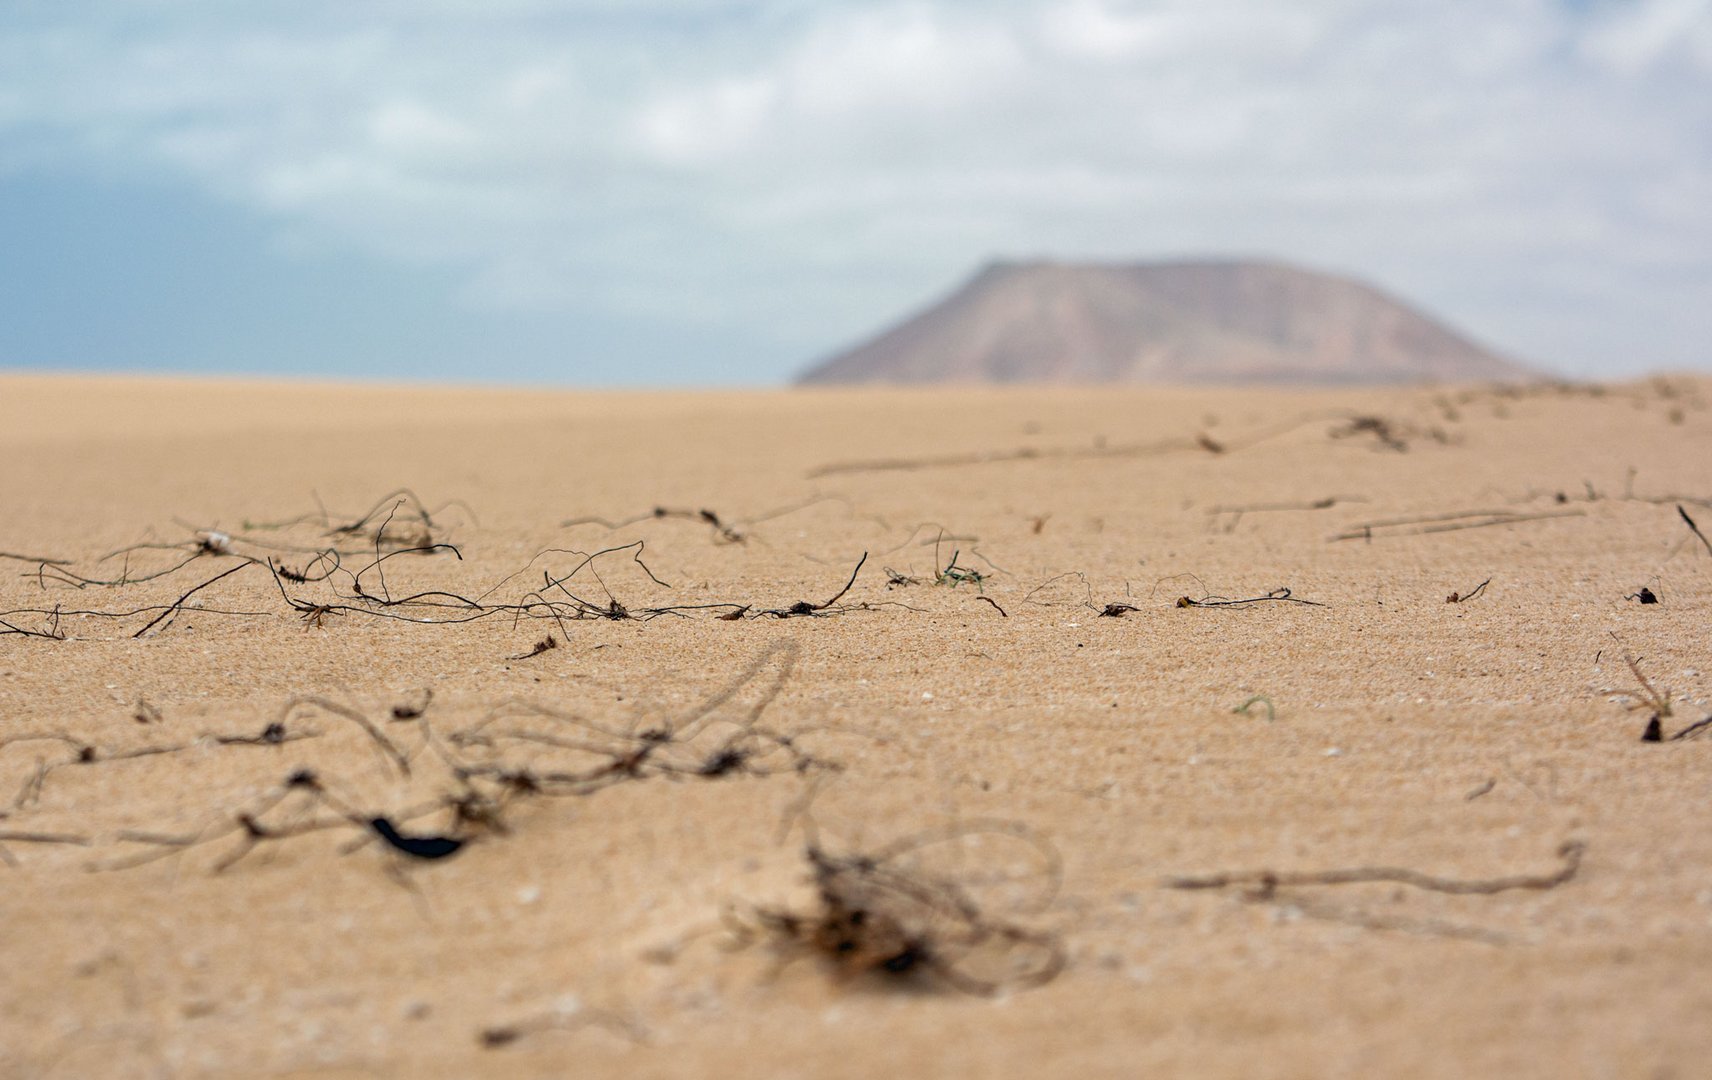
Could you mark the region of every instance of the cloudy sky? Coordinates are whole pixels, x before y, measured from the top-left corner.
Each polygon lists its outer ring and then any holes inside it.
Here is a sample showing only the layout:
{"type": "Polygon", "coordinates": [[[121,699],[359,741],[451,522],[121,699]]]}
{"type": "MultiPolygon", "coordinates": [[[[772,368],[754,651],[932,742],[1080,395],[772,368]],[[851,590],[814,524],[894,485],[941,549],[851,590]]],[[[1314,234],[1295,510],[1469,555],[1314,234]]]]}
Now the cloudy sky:
{"type": "Polygon", "coordinates": [[[298,373],[594,384],[774,383],[946,291],[990,257],[1128,260],[1188,255],[1265,255],[1364,276],[1504,350],[1566,374],[1621,376],[1659,367],[1712,369],[1712,0],[629,0],[3,0],[0,4],[0,366],[298,373]]]}

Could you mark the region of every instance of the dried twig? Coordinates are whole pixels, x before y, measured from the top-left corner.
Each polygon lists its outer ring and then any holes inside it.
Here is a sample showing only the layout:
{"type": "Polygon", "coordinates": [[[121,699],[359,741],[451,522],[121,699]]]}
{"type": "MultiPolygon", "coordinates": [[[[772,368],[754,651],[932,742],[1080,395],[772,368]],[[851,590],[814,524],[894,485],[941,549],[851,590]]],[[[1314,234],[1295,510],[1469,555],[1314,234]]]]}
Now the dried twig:
{"type": "Polygon", "coordinates": [[[1216,505],[1207,509],[1206,513],[1211,517],[1229,516],[1222,529],[1227,534],[1235,531],[1244,516],[1251,513],[1301,511],[1313,511],[1329,509],[1342,503],[1368,501],[1362,496],[1341,495],[1300,502],[1271,502],[1231,505],[1216,505]]]}
{"type": "Polygon", "coordinates": [[[559,647],[559,641],[551,633],[535,643],[527,652],[506,657],[510,660],[520,660],[529,659],[559,647]]]}
{"type": "Polygon", "coordinates": [[[72,560],[27,555],[18,553],[0,551],[0,559],[7,559],[42,565],[57,566],[72,565],[72,560]]]}
{"type": "Polygon", "coordinates": [[[284,727],[295,712],[302,708],[312,708],[349,721],[361,728],[383,756],[396,767],[401,776],[408,777],[412,774],[409,760],[392,740],[361,713],[355,709],[324,697],[313,695],[298,695],[289,700],[281,713],[280,726],[284,727]]]}
{"type": "Polygon", "coordinates": [[[132,635],[133,638],[140,638],[152,628],[175,615],[189,598],[205,588],[233,574],[243,570],[256,563],[252,561],[245,561],[197,585],[180,596],[162,612],[132,635]]]}
{"type": "Polygon", "coordinates": [[[1322,871],[1283,871],[1263,870],[1219,873],[1211,875],[1167,878],[1161,884],[1166,888],[1188,890],[1220,889],[1235,885],[1254,886],[1261,896],[1269,897],[1280,887],[1377,883],[1394,883],[1434,892],[1458,895],[1486,895],[1515,890],[1543,890],[1555,888],[1570,881],[1577,874],[1586,847],[1581,840],[1568,840],[1556,852],[1563,865],[1553,872],[1536,875],[1516,875],[1484,879],[1460,879],[1435,876],[1406,868],[1372,866],[1322,871]]]}
{"type": "Polygon", "coordinates": [[[1585,510],[1547,511],[1525,514],[1507,510],[1478,510],[1391,519],[1357,524],[1329,538],[1334,542],[1347,540],[1430,534],[1559,518],[1585,516],[1585,510]]]}
{"type": "Polygon", "coordinates": [[[1269,602],[1286,602],[1309,606],[1329,606],[1323,603],[1294,597],[1289,587],[1280,587],[1260,596],[1238,599],[1210,596],[1198,600],[1185,595],[1179,597],[1175,602],[1175,606],[1181,608],[1233,607],[1240,607],[1269,602]]]}
{"type": "Polygon", "coordinates": [[[909,458],[878,459],[827,464],[809,470],[805,475],[809,480],[827,476],[867,472],[894,472],[1037,460],[1094,459],[1158,455],[1175,451],[1205,449],[1196,437],[1166,439],[1153,443],[1109,446],[1050,448],[1043,449],[1028,447],[1007,450],[960,453],[909,458]]]}
{"type": "Polygon", "coordinates": [[[798,601],[787,608],[766,610],[758,614],[782,618],[817,615],[831,607],[852,588],[861,569],[869,554],[864,552],[852,572],[844,587],[827,600],[817,604],[806,601],[798,601]]]}
{"type": "Polygon", "coordinates": [[[1488,578],[1465,593],[1451,592],[1446,599],[1446,603],[1457,604],[1472,600],[1483,594],[1492,579],[1488,578]]]}
{"type": "Polygon", "coordinates": [[[636,1020],[617,1013],[578,1006],[573,1009],[556,1009],[528,1019],[482,1029],[478,1035],[478,1042],[483,1048],[494,1049],[508,1046],[526,1037],[547,1032],[567,1032],[593,1026],[605,1028],[639,1044],[647,1040],[647,1030],[636,1020]]]}
{"type": "Polygon", "coordinates": [[[1670,741],[1677,741],[1697,736],[1702,732],[1712,728],[1712,714],[1701,720],[1691,724],[1670,736],[1670,741]]]}
{"type": "Polygon", "coordinates": [[[1676,507],[1680,516],[1691,531],[1702,543],[1706,548],[1709,554],[1712,554],[1712,542],[1700,529],[1679,502],[1676,507]]]}

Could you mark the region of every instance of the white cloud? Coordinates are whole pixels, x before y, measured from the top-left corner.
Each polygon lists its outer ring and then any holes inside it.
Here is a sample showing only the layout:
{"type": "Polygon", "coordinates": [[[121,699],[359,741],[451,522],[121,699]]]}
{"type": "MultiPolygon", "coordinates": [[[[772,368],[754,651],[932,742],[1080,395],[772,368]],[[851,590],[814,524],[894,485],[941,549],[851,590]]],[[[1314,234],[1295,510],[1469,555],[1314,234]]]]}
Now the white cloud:
{"type": "Polygon", "coordinates": [[[1605,14],[1583,37],[1581,45],[1586,56],[1618,73],[1634,75],[1678,53],[1704,70],[1712,70],[1712,0],[1636,0],[1605,14]]]}
{"type": "Polygon", "coordinates": [[[1641,0],[1587,7],[1548,0],[1312,0],[1286,5],[1263,0],[717,0],[644,3],[456,0],[352,6],[323,0],[233,8],[203,0],[158,0],[143,19],[128,4],[88,1],[0,24],[0,164],[170,176],[273,216],[297,239],[463,268],[472,304],[529,307],[578,306],[731,322],[802,351],[836,346],[996,253],[1126,258],[1201,251],[1270,253],[1370,274],[1517,351],[1587,369],[1626,334],[1669,363],[1694,363],[1709,332],[1708,261],[1712,234],[1712,0],[1641,0]]]}
{"type": "Polygon", "coordinates": [[[1130,12],[1115,8],[1102,0],[1073,0],[1049,8],[1042,13],[1040,26],[1045,42],[1069,55],[1099,60],[1119,60],[1142,55],[1151,45],[1171,34],[1171,15],[1152,11],[1130,12]]]}

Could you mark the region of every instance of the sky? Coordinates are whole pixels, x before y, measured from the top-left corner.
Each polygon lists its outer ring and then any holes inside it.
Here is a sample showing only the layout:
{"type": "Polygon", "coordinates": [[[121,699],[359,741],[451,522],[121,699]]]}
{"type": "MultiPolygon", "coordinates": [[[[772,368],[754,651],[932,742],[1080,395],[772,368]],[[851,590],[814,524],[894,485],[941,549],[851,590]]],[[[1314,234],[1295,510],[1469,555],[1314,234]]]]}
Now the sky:
{"type": "Polygon", "coordinates": [[[933,301],[993,258],[1132,261],[1179,257],[1268,257],[1363,277],[1501,351],[1568,377],[1625,377],[1651,370],[1712,370],[1712,0],[658,0],[0,0],[0,366],[622,386],[775,384],[933,301]]]}

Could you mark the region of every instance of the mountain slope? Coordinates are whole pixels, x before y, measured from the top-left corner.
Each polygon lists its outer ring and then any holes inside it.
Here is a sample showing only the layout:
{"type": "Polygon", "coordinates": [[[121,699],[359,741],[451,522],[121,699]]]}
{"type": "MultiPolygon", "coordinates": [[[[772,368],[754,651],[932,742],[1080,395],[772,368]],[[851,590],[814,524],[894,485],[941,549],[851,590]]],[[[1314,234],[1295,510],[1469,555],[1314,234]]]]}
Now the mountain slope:
{"type": "Polygon", "coordinates": [[[981,382],[1218,382],[1370,383],[1515,379],[1533,374],[1380,291],[1355,281],[1277,263],[1249,261],[1197,261],[1118,265],[1041,262],[991,264],[946,299],[872,339],[811,368],[799,380],[806,384],[981,382]]]}

